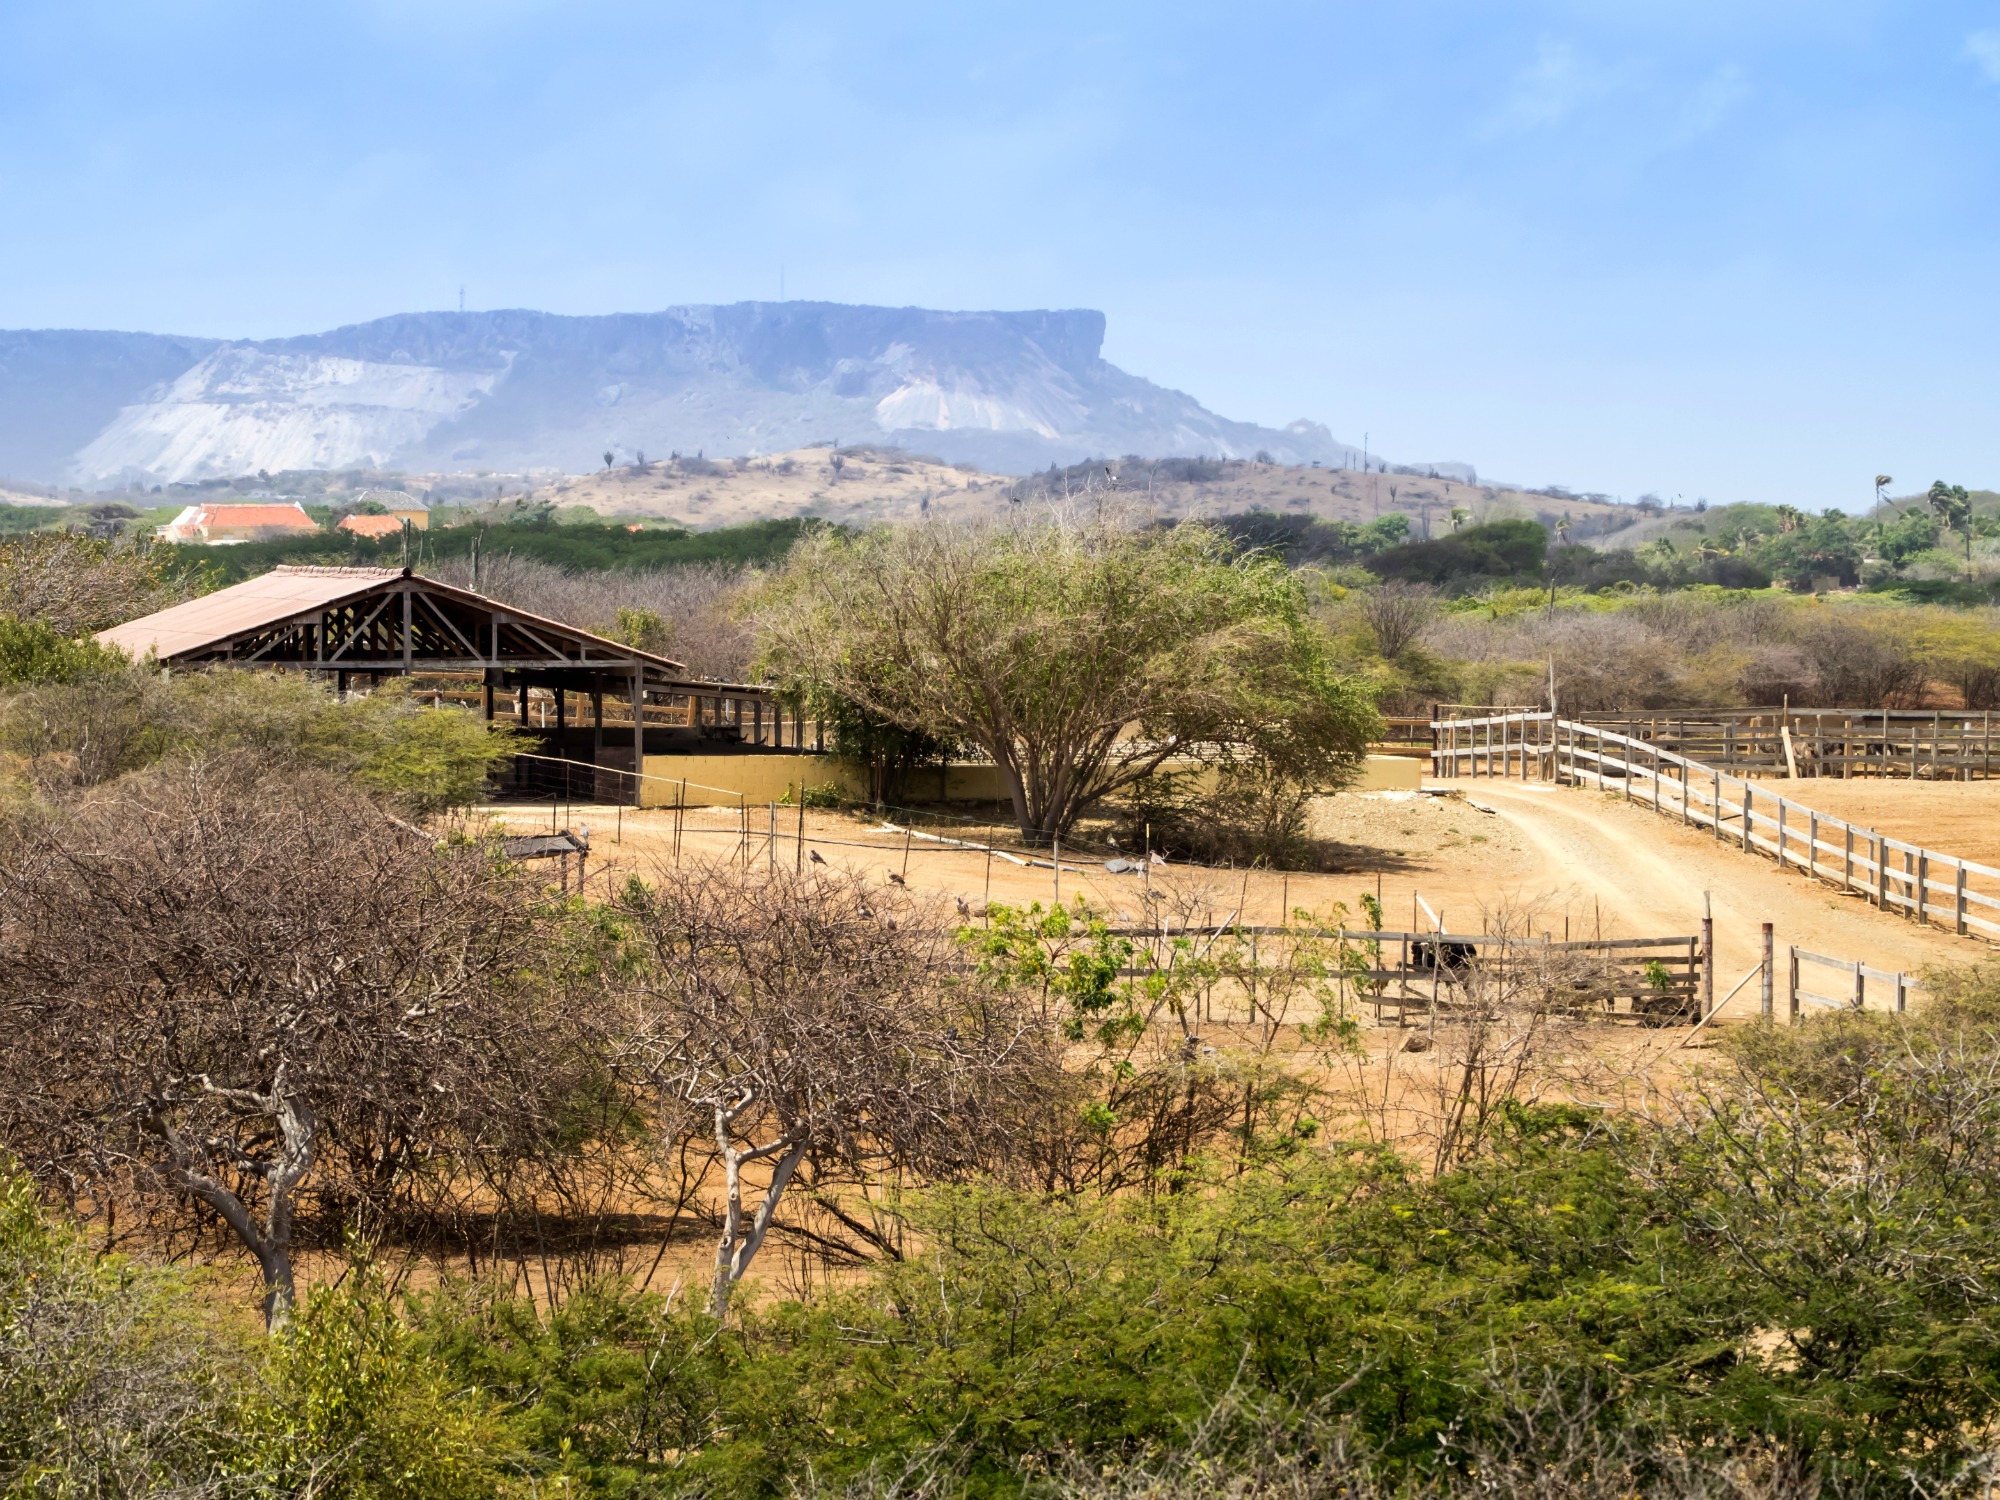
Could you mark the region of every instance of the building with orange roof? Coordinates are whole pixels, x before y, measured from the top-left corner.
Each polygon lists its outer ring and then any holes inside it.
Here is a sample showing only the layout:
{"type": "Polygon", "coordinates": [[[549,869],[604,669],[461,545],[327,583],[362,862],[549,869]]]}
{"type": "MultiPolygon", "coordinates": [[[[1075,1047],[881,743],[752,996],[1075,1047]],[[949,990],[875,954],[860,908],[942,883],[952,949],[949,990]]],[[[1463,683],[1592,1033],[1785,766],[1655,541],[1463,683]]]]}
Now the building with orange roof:
{"type": "Polygon", "coordinates": [[[319,527],[297,502],[238,504],[196,504],[185,507],[174,520],[158,528],[156,535],[160,540],[191,544],[226,545],[287,535],[300,535],[317,532],[319,527]]]}
{"type": "Polygon", "coordinates": [[[408,522],[402,517],[392,514],[351,514],[341,520],[336,528],[358,536],[377,539],[399,536],[408,522]]]}

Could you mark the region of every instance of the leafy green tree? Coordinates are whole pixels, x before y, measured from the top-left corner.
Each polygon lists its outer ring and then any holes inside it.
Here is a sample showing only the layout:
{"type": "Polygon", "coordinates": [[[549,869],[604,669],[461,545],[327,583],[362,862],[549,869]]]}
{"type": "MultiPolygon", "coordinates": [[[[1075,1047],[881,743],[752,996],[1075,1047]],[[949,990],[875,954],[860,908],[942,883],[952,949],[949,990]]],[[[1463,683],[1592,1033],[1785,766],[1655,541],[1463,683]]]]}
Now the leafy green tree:
{"type": "Polygon", "coordinates": [[[1336,665],[1329,642],[1312,622],[1301,582],[1274,558],[1235,555],[1219,532],[1192,522],[1149,534],[1102,522],[906,528],[851,538],[825,533],[807,537],[751,606],[767,670],[797,695],[838,694],[891,723],[979,748],[998,765],[1022,833],[1033,840],[1061,836],[1085,811],[1176,761],[1233,764],[1247,756],[1276,759],[1288,776],[1331,789],[1353,778],[1377,720],[1367,688],[1336,665]]]}

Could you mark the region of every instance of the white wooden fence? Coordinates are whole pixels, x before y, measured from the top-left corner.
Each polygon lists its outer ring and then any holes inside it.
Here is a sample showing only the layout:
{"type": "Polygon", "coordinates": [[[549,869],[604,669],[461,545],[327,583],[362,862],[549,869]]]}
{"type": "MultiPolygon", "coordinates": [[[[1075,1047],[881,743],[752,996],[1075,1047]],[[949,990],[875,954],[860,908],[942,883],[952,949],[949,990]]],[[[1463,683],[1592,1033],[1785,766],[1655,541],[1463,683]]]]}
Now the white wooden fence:
{"type": "Polygon", "coordinates": [[[1562,780],[1622,792],[1623,797],[1688,825],[1709,828],[1717,840],[1774,858],[1782,866],[1864,896],[1876,907],[1963,934],[2000,942],[2000,870],[1885,836],[1791,801],[1758,783],[1614,731],[1541,712],[1437,722],[1432,753],[1432,775],[1562,780]]]}

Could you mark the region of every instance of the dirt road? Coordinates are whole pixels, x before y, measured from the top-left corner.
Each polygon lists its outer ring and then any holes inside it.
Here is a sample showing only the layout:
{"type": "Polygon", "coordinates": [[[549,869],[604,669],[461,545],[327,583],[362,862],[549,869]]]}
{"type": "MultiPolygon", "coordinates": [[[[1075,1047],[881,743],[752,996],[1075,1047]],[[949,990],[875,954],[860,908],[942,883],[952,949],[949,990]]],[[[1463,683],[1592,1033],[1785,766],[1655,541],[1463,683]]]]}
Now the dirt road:
{"type": "MultiPolygon", "coordinates": [[[[1917,971],[1931,964],[1972,961],[1995,952],[1990,945],[1877,912],[1862,900],[1792,873],[1781,873],[1772,861],[1718,843],[1708,831],[1688,828],[1610,793],[1530,782],[1481,780],[1467,789],[1470,802],[1491,807],[1538,852],[1547,873],[1595,895],[1619,914],[1621,928],[1656,926],[1661,933],[1686,932],[1700,919],[1704,891],[1710,894],[1716,928],[1718,998],[1757,962],[1761,922],[1772,921],[1781,959],[1787,944],[1889,970],[1917,971]]],[[[1755,1014],[1758,1002],[1755,980],[1723,1012],[1724,1017],[1755,1014]]]]}

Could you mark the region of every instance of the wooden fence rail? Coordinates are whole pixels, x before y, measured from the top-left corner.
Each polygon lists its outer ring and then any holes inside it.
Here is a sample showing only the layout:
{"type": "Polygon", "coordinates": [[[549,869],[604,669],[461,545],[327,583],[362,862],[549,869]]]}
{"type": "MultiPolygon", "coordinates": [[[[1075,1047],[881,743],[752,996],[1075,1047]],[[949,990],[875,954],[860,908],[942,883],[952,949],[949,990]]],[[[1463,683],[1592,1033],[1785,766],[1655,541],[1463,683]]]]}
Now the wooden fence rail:
{"type": "MultiPolygon", "coordinates": [[[[1995,714],[1984,710],[1877,710],[1772,708],[1732,710],[1573,713],[1565,720],[1613,731],[1723,770],[1792,778],[1867,777],[1943,780],[1989,779],[2000,774],[2000,759],[1996,759],[1995,714]]],[[[1435,727],[1531,712],[1440,704],[1435,727]]]]}
{"type": "Polygon", "coordinates": [[[1432,759],[1433,775],[1565,780],[1614,790],[1688,826],[1707,827],[1717,840],[1770,856],[1781,866],[1864,896],[1877,908],[1992,941],[2000,941],[2000,870],[1879,834],[1774,794],[1766,785],[1674,752],[1657,743],[1545,712],[1438,721],[1432,759]]]}
{"type": "Polygon", "coordinates": [[[1840,1009],[1866,1009],[1870,980],[1889,989],[1893,1011],[1900,1012],[1907,1010],[1909,992],[1914,986],[1907,974],[1874,969],[1860,962],[1836,959],[1791,946],[1789,952],[1788,1010],[1790,1021],[1799,1020],[1801,1002],[1840,1009]],[[1807,990],[1800,982],[1803,965],[1835,971],[1840,975],[1842,994],[1832,995],[1807,990]]]}

